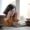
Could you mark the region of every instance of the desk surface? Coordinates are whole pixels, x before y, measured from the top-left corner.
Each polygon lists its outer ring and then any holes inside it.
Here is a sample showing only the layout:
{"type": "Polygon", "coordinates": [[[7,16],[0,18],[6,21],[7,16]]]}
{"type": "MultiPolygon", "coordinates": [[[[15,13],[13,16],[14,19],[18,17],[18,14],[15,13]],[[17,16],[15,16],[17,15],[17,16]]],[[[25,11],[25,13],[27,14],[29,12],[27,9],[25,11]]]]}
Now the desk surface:
{"type": "Polygon", "coordinates": [[[30,27],[3,27],[3,29],[1,30],[30,30],[30,27]]]}

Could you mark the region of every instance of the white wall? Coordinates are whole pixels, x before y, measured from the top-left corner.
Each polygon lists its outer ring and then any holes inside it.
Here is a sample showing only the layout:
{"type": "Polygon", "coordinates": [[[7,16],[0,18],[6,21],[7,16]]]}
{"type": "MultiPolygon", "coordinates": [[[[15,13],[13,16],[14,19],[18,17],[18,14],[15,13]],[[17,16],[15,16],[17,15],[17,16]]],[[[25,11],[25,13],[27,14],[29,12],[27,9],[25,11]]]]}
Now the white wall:
{"type": "Polygon", "coordinates": [[[27,18],[29,15],[30,17],[30,5],[28,5],[30,2],[30,0],[20,0],[20,14],[21,16],[25,16],[27,18]]]}
{"type": "Polygon", "coordinates": [[[29,2],[27,9],[28,9],[28,13],[27,14],[28,18],[30,18],[30,4],[29,2]]]}

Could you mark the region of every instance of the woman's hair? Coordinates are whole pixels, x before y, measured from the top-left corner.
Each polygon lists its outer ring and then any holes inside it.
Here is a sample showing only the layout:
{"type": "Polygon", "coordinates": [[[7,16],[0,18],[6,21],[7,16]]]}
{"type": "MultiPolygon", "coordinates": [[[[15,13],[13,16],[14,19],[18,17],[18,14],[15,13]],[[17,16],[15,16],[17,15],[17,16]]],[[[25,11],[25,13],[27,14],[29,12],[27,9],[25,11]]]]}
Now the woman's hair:
{"type": "Polygon", "coordinates": [[[4,13],[5,14],[7,15],[9,11],[13,9],[14,7],[15,9],[15,6],[11,4],[9,4],[5,10],[4,13]]]}

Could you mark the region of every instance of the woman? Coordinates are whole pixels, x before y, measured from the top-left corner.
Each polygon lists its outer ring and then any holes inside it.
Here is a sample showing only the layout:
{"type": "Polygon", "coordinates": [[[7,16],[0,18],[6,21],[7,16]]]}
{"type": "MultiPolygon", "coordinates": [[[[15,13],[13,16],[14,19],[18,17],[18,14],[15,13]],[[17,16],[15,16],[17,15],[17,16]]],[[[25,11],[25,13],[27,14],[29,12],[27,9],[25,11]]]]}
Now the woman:
{"type": "Polygon", "coordinates": [[[17,14],[16,9],[16,7],[14,5],[10,4],[9,4],[4,12],[5,15],[6,13],[6,18],[4,18],[5,23],[3,23],[7,26],[12,26],[18,24],[17,14]]]}

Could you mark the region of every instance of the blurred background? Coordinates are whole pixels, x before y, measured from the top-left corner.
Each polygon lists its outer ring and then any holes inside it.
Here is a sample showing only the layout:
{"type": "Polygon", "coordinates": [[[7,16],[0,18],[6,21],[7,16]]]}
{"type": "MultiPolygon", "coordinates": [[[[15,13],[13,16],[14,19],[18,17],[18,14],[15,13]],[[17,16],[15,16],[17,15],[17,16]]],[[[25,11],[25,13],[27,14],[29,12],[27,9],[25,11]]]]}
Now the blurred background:
{"type": "Polygon", "coordinates": [[[18,17],[20,21],[19,21],[20,25],[26,25],[26,24],[29,23],[28,25],[30,25],[30,23],[28,22],[26,23],[25,21],[27,21],[30,20],[30,0],[0,0],[0,20],[1,18],[3,19],[5,14],[3,14],[3,13],[8,4],[12,4],[14,5],[17,7],[16,9],[18,13],[20,14],[18,15],[19,17],[18,17]],[[2,17],[3,17],[3,18],[2,17]]]}
{"type": "MultiPolygon", "coordinates": [[[[19,0],[19,4],[17,5],[17,3],[16,2],[18,2],[18,0],[0,0],[0,15],[5,15],[3,13],[6,7],[8,4],[12,4],[15,5],[16,7],[18,6],[18,8],[17,8],[18,10],[17,10],[19,14],[19,20],[21,17],[26,19],[26,18],[30,18],[30,0],[19,0]],[[16,6],[17,5],[17,6],[16,6]],[[19,5],[19,6],[18,5],[19,5]]],[[[20,23],[22,23],[23,21],[26,21],[26,20],[20,20],[21,22],[20,23]]]]}

